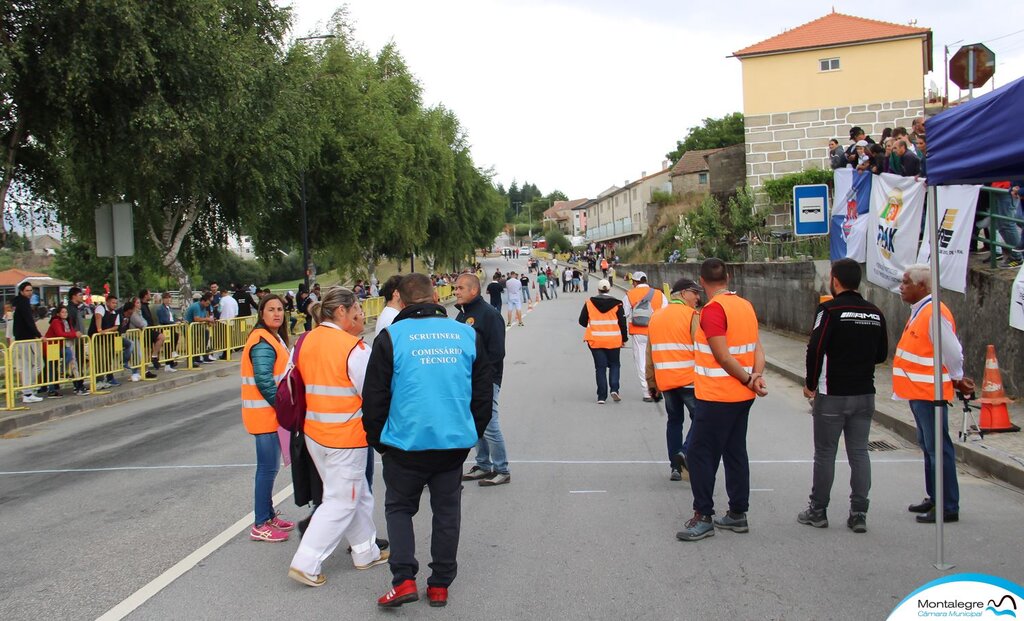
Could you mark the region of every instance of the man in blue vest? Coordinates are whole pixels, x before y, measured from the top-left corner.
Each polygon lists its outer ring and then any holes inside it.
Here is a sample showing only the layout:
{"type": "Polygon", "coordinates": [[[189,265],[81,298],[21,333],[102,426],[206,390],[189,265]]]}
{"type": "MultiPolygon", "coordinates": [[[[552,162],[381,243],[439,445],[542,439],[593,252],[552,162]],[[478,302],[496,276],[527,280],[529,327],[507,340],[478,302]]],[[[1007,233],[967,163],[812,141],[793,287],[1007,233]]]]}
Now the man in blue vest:
{"type": "Polygon", "coordinates": [[[461,466],[484,432],[492,413],[493,382],[491,366],[483,344],[472,327],[449,319],[427,275],[412,273],[403,278],[398,288],[403,308],[392,324],[376,338],[367,368],[363,392],[363,424],[369,444],[382,455],[385,491],[385,512],[391,544],[390,566],[393,576],[392,589],[377,600],[380,607],[395,607],[420,599],[415,580],[418,571],[412,519],[417,512],[424,487],[429,488],[433,523],[431,540],[432,574],[427,581],[427,594],[431,606],[446,606],[448,587],[456,576],[461,514],[461,466]]]}

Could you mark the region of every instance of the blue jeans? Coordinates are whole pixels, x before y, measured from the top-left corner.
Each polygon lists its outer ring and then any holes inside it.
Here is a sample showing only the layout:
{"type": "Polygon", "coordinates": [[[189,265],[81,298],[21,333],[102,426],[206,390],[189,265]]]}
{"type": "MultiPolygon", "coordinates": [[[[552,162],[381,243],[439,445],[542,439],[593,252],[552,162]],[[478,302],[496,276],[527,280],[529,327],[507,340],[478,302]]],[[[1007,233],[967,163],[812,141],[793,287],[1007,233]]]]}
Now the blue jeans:
{"type": "MultiPolygon", "coordinates": [[[[1016,248],[1021,245],[1020,230],[1015,222],[999,219],[996,222],[996,227],[1004,242],[1016,248]]],[[[1008,194],[999,194],[992,197],[991,210],[994,213],[1005,216],[1016,217],[1016,211],[1013,204],[1012,197],[1008,194]]],[[[1021,254],[1017,251],[1004,249],[1003,252],[1007,253],[1014,258],[1020,258],[1021,254]]]]}
{"type": "Polygon", "coordinates": [[[499,417],[498,402],[500,385],[494,383],[493,393],[492,417],[477,445],[477,451],[476,460],[477,466],[486,471],[494,471],[504,474],[509,473],[505,443],[499,424],[499,417]]]}
{"type": "Polygon", "coordinates": [[[256,449],[257,463],[255,477],[254,512],[256,526],[261,525],[273,518],[275,513],[272,501],[272,494],[274,482],[280,465],[280,443],[276,432],[270,433],[254,434],[256,449]]]}
{"type": "MultiPolygon", "coordinates": [[[[909,403],[917,425],[918,443],[924,453],[925,484],[928,498],[934,501],[934,477],[935,443],[934,406],[931,401],[919,400],[911,400],[909,403]]],[[[959,512],[959,490],[956,469],[954,448],[948,430],[948,408],[944,405],[942,409],[942,419],[943,499],[945,512],[959,512]]]]}
{"type": "Polygon", "coordinates": [[[590,348],[594,361],[596,376],[598,400],[604,401],[608,399],[609,385],[611,392],[619,392],[620,368],[620,349],[590,348]]]}
{"type": "Polygon", "coordinates": [[[663,392],[665,399],[665,409],[667,414],[666,435],[668,454],[670,463],[674,456],[681,453],[685,456],[693,429],[693,422],[696,405],[696,400],[693,386],[676,388],[663,392]],[[684,441],[683,432],[686,409],[690,412],[691,425],[684,441]]]}
{"type": "Polygon", "coordinates": [[[735,513],[746,513],[749,507],[750,481],[746,440],[749,412],[754,400],[739,402],[717,402],[696,399],[697,407],[692,426],[692,440],[686,455],[694,500],[693,509],[703,515],[714,515],[713,497],[719,462],[724,463],[726,486],[729,502],[729,510],[735,513]]]}

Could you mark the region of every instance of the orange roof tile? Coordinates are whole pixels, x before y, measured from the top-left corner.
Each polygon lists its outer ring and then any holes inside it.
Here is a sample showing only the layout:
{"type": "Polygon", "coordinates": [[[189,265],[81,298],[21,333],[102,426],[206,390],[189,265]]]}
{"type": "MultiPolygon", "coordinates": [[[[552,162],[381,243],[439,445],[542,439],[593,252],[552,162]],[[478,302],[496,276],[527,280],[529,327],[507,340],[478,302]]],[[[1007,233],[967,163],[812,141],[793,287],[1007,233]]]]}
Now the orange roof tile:
{"type": "Polygon", "coordinates": [[[543,212],[543,218],[553,220],[568,219],[568,215],[562,212],[567,212],[589,200],[587,198],[564,201],[555,201],[551,207],[543,212]]]}
{"type": "Polygon", "coordinates": [[[833,12],[822,17],[740,50],[733,53],[734,57],[741,57],[837,45],[870,42],[919,35],[930,35],[931,30],[864,18],[833,12]]]}

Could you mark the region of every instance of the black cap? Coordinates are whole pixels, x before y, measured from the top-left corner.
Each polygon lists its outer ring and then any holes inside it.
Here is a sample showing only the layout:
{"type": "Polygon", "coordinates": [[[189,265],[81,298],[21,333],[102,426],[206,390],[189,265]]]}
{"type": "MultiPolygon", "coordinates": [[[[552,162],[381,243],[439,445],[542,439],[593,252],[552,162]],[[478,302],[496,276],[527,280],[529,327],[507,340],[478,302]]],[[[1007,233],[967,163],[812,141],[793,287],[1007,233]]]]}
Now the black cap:
{"type": "Polygon", "coordinates": [[[681,278],[676,281],[671,290],[671,293],[676,293],[688,290],[695,292],[700,293],[701,289],[697,283],[690,279],[686,278],[681,278]]]}

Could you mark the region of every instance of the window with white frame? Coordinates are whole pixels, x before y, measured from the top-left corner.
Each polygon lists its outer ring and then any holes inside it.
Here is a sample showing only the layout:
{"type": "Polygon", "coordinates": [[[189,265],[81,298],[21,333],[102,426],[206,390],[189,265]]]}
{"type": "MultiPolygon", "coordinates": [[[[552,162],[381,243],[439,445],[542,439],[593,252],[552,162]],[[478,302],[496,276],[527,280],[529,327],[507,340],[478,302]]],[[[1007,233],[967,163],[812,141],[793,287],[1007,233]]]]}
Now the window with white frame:
{"type": "Polygon", "coordinates": [[[819,70],[822,72],[838,71],[840,68],[840,58],[827,58],[825,59],[819,59],[819,70]]]}

